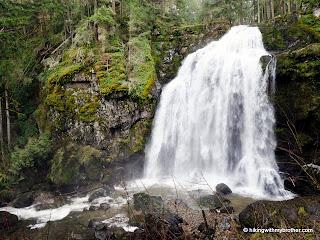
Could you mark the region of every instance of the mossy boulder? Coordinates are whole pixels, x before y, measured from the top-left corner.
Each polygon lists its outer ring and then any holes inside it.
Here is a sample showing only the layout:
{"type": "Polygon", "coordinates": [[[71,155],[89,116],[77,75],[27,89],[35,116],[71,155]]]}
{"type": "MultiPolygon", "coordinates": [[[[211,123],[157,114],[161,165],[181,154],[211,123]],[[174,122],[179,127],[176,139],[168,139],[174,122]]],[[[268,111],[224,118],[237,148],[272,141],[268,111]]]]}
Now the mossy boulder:
{"type": "Polygon", "coordinates": [[[22,208],[27,207],[31,205],[32,205],[33,201],[33,194],[32,192],[29,192],[25,193],[18,195],[14,201],[12,202],[12,206],[16,208],[22,208]]]}
{"type": "Polygon", "coordinates": [[[91,181],[99,181],[103,170],[105,156],[102,152],[92,147],[88,146],[83,146],[70,143],[67,146],[62,148],[57,151],[52,161],[52,165],[50,175],[50,177],[53,183],[59,186],[76,186],[82,184],[88,183],[91,181]]]}
{"type": "Polygon", "coordinates": [[[137,193],[133,195],[134,203],[134,207],[137,211],[141,210],[142,212],[147,213],[160,212],[163,208],[164,201],[163,200],[161,197],[162,196],[152,196],[142,192],[141,193],[137,193]]]}
{"type": "Polygon", "coordinates": [[[320,199],[317,197],[300,197],[295,199],[286,201],[258,201],[251,204],[246,207],[239,215],[239,219],[240,223],[243,227],[258,228],[267,228],[271,227],[276,228],[283,228],[284,226],[288,226],[285,228],[296,228],[313,229],[314,232],[318,232],[320,230],[318,225],[314,225],[314,222],[319,222],[320,218],[320,199]]]}
{"type": "Polygon", "coordinates": [[[3,204],[4,201],[4,203],[8,203],[14,200],[17,194],[17,193],[11,190],[1,190],[0,193],[0,198],[3,204]]]}
{"type": "Polygon", "coordinates": [[[225,206],[230,204],[231,203],[230,200],[227,199],[221,196],[215,195],[207,195],[205,196],[201,196],[199,200],[200,206],[205,207],[211,209],[216,209],[221,208],[225,206]]]}

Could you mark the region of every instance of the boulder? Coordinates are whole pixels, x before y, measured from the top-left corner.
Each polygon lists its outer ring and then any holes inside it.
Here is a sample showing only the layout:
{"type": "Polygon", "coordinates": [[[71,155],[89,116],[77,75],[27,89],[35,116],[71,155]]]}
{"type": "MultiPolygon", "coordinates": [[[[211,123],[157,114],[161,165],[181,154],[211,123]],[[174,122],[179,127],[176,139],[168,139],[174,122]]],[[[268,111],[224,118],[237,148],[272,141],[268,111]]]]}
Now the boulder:
{"type": "Polygon", "coordinates": [[[163,198],[162,200],[161,196],[151,196],[145,193],[141,192],[133,195],[134,201],[134,208],[139,211],[140,210],[143,212],[158,212],[162,210],[163,208],[163,198]]]}
{"type": "Polygon", "coordinates": [[[107,211],[108,210],[111,208],[110,204],[106,203],[101,203],[100,205],[100,209],[103,210],[107,211]]]}
{"type": "Polygon", "coordinates": [[[17,198],[13,201],[12,206],[16,208],[22,208],[27,207],[31,205],[32,205],[33,201],[33,193],[31,192],[27,192],[29,193],[24,193],[17,196],[17,198]]]}
{"type": "Polygon", "coordinates": [[[34,204],[37,211],[49,209],[52,209],[60,207],[66,203],[65,199],[64,199],[61,197],[57,197],[52,194],[47,192],[39,191],[34,194],[34,200],[33,204],[34,204]]]}
{"type": "Polygon", "coordinates": [[[226,213],[230,214],[236,211],[234,209],[232,206],[226,206],[228,207],[224,207],[220,209],[221,214],[222,213],[226,213]]]}
{"type": "Polygon", "coordinates": [[[208,195],[206,196],[200,197],[199,201],[201,206],[206,207],[211,209],[215,209],[220,208],[231,203],[230,200],[227,199],[221,196],[215,195],[208,195]]]}
{"type": "Polygon", "coordinates": [[[280,228],[285,224],[293,228],[313,228],[314,232],[320,230],[320,227],[314,226],[314,222],[320,222],[320,201],[319,197],[300,197],[291,200],[285,201],[258,201],[253,203],[249,205],[239,214],[239,218],[240,224],[244,227],[267,228],[271,227],[276,228],[280,228]]]}
{"type": "Polygon", "coordinates": [[[232,193],[232,191],[226,184],[222,183],[218,184],[216,187],[216,191],[218,194],[227,195],[232,193]]]}
{"type": "Polygon", "coordinates": [[[89,202],[91,202],[96,199],[102,197],[107,196],[107,193],[105,189],[101,188],[98,188],[100,189],[95,190],[89,194],[89,202]]]}
{"type": "Polygon", "coordinates": [[[16,193],[12,191],[8,190],[4,190],[0,191],[0,197],[1,205],[5,205],[3,204],[8,203],[14,200],[16,196],[16,193]]]}
{"type": "Polygon", "coordinates": [[[6,231],[12,231],[13,227],[18,223],[18,217],[15,215],[8,212],[3,211],[3,213],[1,210],[0,215],[0,228],[5,230],[6,231]]]}

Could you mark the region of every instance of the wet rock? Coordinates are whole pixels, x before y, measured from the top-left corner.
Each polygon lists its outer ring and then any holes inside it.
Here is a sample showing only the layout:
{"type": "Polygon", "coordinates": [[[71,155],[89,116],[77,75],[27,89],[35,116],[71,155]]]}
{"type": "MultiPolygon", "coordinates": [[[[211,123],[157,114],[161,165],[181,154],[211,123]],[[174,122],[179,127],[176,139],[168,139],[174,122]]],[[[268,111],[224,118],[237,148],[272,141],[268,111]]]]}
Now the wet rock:
{"type": "Polygon", "coordinates": [[[115,191],[114,187],[113,186],[111,187],[107,185],[102,188],[103,189],[106,191],[106,195],[109,195],[115,191]]]}
{"type": "Polygon", "coordinates": [[[215,209],[220,208],[231,203],[230,200],[227,199],[221,196],[213,195],[208,195],[206,196],[200,197],[200,205],[204,207],[210,208],[211,209],[215,209]]]}
{"type": "Polygon", "coordinates": [[[245,227],[251,227],[253,226],[261,228],[265,228],[272,227],[277,228],[281,227],[281,223],[286,223],[291,225],[288,226],[295,228],[313,228],[313,223],[320,221],[320,199],[317,197],[301,197],[286,201],[258,201],[247,206],[239,215],[239,220],[241,225],[245,227]]]}
{"type": "Polygon", "coordinates": [[[29,192],[28,193],[24,193],[20,195],[18,195],[18,197],[13,201],[12,206],[16,208],[22,208],[27,207],[31,205],[32,205],[33,201],[33,193],[29,192]]]}
{"type": "Polygon", "coordinates": [[[93,228],[95,228],[95,230],[99,231],[103,230],[107,230],[108,228],[106,223],[98,222],[93,222],[93,228]]]}
{"type": "Polygon", "coordinates": [[[95,190],[91,193],[89,195],[89,202],[91,202],[96,199],[102,197],[107,196],[107,193],[105,189],[101,188],[96,190],[95,190]]]}
{"type": "Polygon", "coordinates": [[[107,211],[108,210],[111,208],[110,204],[106,203],[101,203],[100,205],[100,209],[103,210],[107,211]]]}
{"type": "Polygon", "coordinates": [[[2,206],[14,200],[17,194],[15,192],[8,190],[4,190],[0,191],[0,206],[2,206]]]}
{"type": "Polygon", "coordinates": [[[162,210],[163,206],[163,198],[162,200],[161,196],[151,196],[142,192],[141,192],[133,195],[134,201],[134,208],[139,211],[140,210],[144,212],[158,212],[162,210]]]}
{"type": "Polygon", "coordinates": [[[8,212],[0,212],[0,228],[5,230],[9,232],[14,230],[14,226],[18,223],[18,217],[15,215],[8,212]]]}
{"type": "Polygon", "coordinates": [[[226,206],[228,207],[224,207],[220,209],[221,214],[222,213],[226,213],[230,214],[236,211],[234,209],[232,206],[226,206]]]}
{"type": "Polygon", "coordinates": [[[226,184],[222,183],[218,184],[216,187],[216,191],[218,194],[227,195],[232,193],[232,191],[226,184]]]}
{"type": "Polygon", "coordinates": [[[89,211],[96,211],[100,209],[98,206],[91,205],[89,208],[89,211]]]}
{"type": "Polygon", "coordinates": [[[57,197],[51,194],[51,193],[39,191],[40,192],[35,193],[34,195],[34,199],[33,204],[35,204],[35,207],[37,211],[49,209],[52,209],[60,207],[66,203],[65,199],[64,199],[61,197],[57,197]]]}
{"type": "Polygon", "coordinates": [[[95,231],[95,238],[98,240],[103,240],[110,239],[110,233],[107,231],[95,231]]]}

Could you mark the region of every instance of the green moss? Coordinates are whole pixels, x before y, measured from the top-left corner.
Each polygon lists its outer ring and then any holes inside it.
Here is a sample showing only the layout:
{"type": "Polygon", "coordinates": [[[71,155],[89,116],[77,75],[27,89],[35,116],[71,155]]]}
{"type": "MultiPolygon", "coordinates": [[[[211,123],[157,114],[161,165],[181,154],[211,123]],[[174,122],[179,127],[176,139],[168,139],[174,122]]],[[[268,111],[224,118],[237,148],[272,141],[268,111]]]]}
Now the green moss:
{"type": "Polygon", "coordinates": [[[319,78],[320,76],[320,43],[315,43],[317,44],[312,44],[298,51],[286,54],[283,54],[278,57],[277,68],[277,76],[280,77],[290,78],[292,80],[304,81],[305,80],[310,81],[314,85],[320,84],[319,78]]]}
{"type": "Polygon", "coordinates": [[[79,115],[81,120],[87,122],[95,121],[97,118],[96,114],[99,107],[100,106],[98,102],[92,102],[88,103],[79,108],[79,115]]]}

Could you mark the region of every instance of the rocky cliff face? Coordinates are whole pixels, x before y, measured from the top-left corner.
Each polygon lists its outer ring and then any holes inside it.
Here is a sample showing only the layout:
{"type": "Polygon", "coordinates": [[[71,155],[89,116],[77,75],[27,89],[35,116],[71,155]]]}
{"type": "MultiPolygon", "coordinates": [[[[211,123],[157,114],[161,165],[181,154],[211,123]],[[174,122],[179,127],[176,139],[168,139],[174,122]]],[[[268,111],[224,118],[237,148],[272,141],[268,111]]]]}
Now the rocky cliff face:
{"type": "Polygon", "coordinates": [[[297,13],[293,13],[277,18],[265,25],[260,26],[264,39],[264,43],[267,50],[277,55],[276,85],[276,93],[274,98],[277,122],[276,130],[278,143],[277,154],[280,168],[286,175],[288,179],[286,182],[287,187],[301,194],[315,194],[319,189],[319,181],[314,170],[308,164],[314,164],[319,165],[319,154],[318,149],[320,118],[320,90],[319,86],[320,62],[320,49],[319,44],[320,40],[319,23],[319,18],[312,14],[303,15],[297,13]],[[300,185],[299,189],[295,186],[300,185]],[[309,190],[304,191],[307,187],[309,190]]]}
{"type": "Polygon", "coordinates": [[[158,98],[160,93],[161,85],[174,78],[183,59],[187,54],[196,50],[211,40],[220,37],[230,27],[224,23],[213,23],[209,24],[177,28],[169,32],[155,28],[152,34],[151,53],[156,64],[150,65],[157,76],[151,75],[146,77],[147,83],[136,82],[135,77],[129,79],[132,74],[125,66],[125,56],[123,52],[109,53],[102,53],[97,60],[91,57],[83,56],[78,64],[76,57],[79,53],[78,49],[72,46],[70,50],[66,49],[61,62],[55,68],[49,80],[46,97],[38,109],[37,123],[42,131],[50,133],[53,139],[55,154],[52,161],[49,176],[52,182],[60,186],[70,186],[81,185],[99,181],[105,183],[114,181],[117,174],[124,172],[123,165],[118,162],[131,162],[130,156],[134,154],[135,162],[138,154],[143,160],[143,151],[149,136],[158,98]]]}

